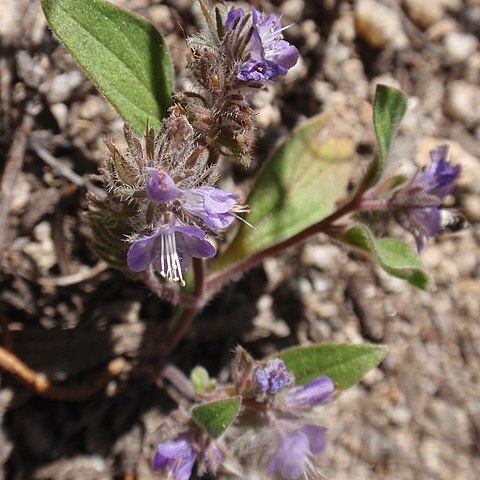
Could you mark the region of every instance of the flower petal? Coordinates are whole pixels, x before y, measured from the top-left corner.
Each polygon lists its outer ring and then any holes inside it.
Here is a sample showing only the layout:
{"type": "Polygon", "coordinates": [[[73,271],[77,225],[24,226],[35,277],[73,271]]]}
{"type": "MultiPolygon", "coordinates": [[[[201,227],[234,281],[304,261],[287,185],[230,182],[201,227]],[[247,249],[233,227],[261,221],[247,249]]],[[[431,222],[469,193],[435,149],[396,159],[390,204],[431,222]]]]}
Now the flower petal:
{"type": "Polygon", "coordinates": [[[162,230],[157,230],[155,233],[149,236],[143,236],[133,242],[127,254],[127,264],[131,271],[138,272],[143,271],[151,264],[155,254],[155,243],[158,237],[162,234],[162,230]]]}
{"type": "Polygon", "coordinates": [[[331,400],[334,390],[334,383],[328,376],[320,376],[305,385],[292,388],[285,393],[285,401],[288,409],[300,408],[299,409],[311,408],[321,403],[325,403],[331,400]]]}
{"type": "Polygon", "coordinates": [[[210,257],[216,254],[216,248],[205,238],[205,232],[196,226],[175,226],[177,251],[183,272],[184,271],[188,270],[191,257],[200,258],[210,257]]]}
{"type": "Polygon", "coordinates": [[[227,29],[231,29],[234,25],[238,26],[240,22],[245,16],[245,14],[242,8],[238,8],[236,9],[230,10],[227,15],[227,17],[224,23],[225,28],[227,29]]]}
{"type": "Polygon", "coordinates": [[[268,470],[269,475],[276,473],[281,476],[284,480],[297,480],[304,472],[305,461],[309,452],[310,445],[309,440],[306,434],[300,430],[279,435],[279,440],[281,440],[281,444],[270,462],[268,470]]]}
{"type": "Polygon", "coordinates": [[[181,200],[182,206],[190,213],[202,219],[207,226],[216,230],[226,228],[231,224],[234,219],[232,211],[236,204],[239,196],[211,186],[206,186],[187,190],[181,200]]]}
{"type": "Polygon", "coordinates": [[[161,203],[166,203],[171,200],[177,198],[183,194],[183,191],[175,186],[173,179],[164,171],[160,172],[157,168],[147,168],[148,173],[147,184],[147,197],[151,200],[161,203]]]}
{"type": "Polygon", "coordinates": [[[305,424],[300,430],[307,435],[309,441],[310,449],[311,453],[316,454],[320,453],[325,447],[327,442],[326,443],[325,432],[328,430],[324,427],[310,424],[305,424]]]}
{"type": "Polygon", "coordinates": [[[177,441],[171,442],[160,443],[157,448],[157,452],[153,461],[153,468],[157,470],[165,469],[169,469],[169,478],[173,478],[175,480],[189,480],[196,460],[196,454],[190,441],[185,438],[179,438],[177,441]]]}

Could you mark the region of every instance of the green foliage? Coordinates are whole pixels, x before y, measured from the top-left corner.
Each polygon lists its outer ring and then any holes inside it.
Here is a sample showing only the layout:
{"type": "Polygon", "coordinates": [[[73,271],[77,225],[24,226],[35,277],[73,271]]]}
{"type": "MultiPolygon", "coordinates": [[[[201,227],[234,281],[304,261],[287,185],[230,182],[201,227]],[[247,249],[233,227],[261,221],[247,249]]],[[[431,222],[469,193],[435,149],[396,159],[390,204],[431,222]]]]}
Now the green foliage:
{"type": "Polygon", "coordinates": [[[424,269],[422,262],[414,250],[401,240],[387,238],[381,239],[375,238],[370,230],[365,225],[359,225],[350,229],[342,236],[341,240],[349,244],[369,253],[379,264],[383,269],[391,275],[408,281],[412,285],[420,289],[427,290],[434,290],[434,285],[432,279],[424,269]]]}
{"type": "Polygon", "coordinates": [[[233,422],[237,417],[241,404],[241,396],[235,396],[235,397],[208,403],[193,408],[192,413],[193,420],[209,434],[212,438],[218,438],[233,422]]]}
{"type": "Polygon", "coordinates": [[[129,12],[102,0],[42,0],[42,7],[50,26],[84,71],[90,77],[127,123],[131,124],[136,132],[143,135],[148,121],[150,125],[158,127],[166,114],[171,102],[173,83],[173,72],[169,52],[160,33],[147,21],[129,12]]]}
{"type": "Polygon", "coordinates": [[[373,119],[378,145],[378,152],[371,164],[367,176],[367,180],[365,185],[367,188],[377,183],[381,177],[388,163],[390,148],[399,125],[407,109],[407,96],[399,90],[385,85],[377,85],[373,109],[373,119]]]}
{"type": "Polygon", "coordinates": [[[297,385],[303,385],[317,377],[323,375],[330,377],[334,382],[337,389],[344,390],[356,384],[366,372],[378,365],[386,355],[388,351],[387,347],[383,345],[376,345],[324,344],[304,347],[296,347],[280,352],[277,356],[284,360],[287,367],[295,376],[297,385]]]}
{"type": "Polygon", "coordinates": [[[336,203],[346,196],[347,185],[352,173],[353,167],[354,146],[349,139],[329,137],[329,115],[323,114],[313,118],[293,131],[291,135],[271,156],[257,178],[253,191],[247,201],[251,208],[251,213],[244,218],[255,228],[243,224],[233,242],[214,267],[214,271],[219,271],[227,267],[294,236],[330,215],[335,209],[336,203]]]}
{"type": "Polygon", "coordinates": [[[204,367],[200,366],[196,366],[191,372],[190,377],[191,382],[194,389],[197,393],[205,393],[210,391],[214,389],[216,384],[215,379],[210,379],[208,372],[204,367]]]}

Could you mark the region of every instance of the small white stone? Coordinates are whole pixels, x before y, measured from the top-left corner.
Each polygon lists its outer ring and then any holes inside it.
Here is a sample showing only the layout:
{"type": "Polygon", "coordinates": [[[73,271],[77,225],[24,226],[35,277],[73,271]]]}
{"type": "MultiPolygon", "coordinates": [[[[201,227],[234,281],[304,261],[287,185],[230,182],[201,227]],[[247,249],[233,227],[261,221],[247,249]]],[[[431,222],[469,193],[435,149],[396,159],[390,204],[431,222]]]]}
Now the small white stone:
{"type": "Polygon", "coordinates": [[[402,49],[408,46],[408,39],[403,31],[399,15],[397,11],[373,0],[359,0],[355,6],[355,24],[357,32],[361,38],[371,46],[375,48],[380,48],[391,47],[395,49],[402,49]]]}
{"type": "Polygon", "coordinates": [[[453,119],[462,121],[467,127],[474,127],[480,125],[480,87],[471,83],[460,80],[450,83],[447,93],[447,97],[445,103],[445,109],[447,114],[453,119]]]}
{"type": "Polygon", "coordinates": [[[60,103],[71,100],[72,92],[74,90],[84,83],[88,81],[84,74],[77,70],[72,70],[72,71],[60,74],[54,77],[49,87],[47,94],[47,98],[50,104],[60,103]]]}
{"type": "Polygon", "coordinates": [[[51,235],[51,228],[49,222],[43,221],[34,228],[33,233],[36,241],[29,243],[25,246],[25,252],[33,258],[38,267],[38,268],[42,275],[47,275],[50,268],[56,264],[56,257],[54,244],[51,235]]]}
{"type": "Polygon", "coordinates": [[[444,39],[444,47],[448,63],[453,64],[461,63],[468,59],[476,50],[478,45],[477,39],[473,35],[457,32],[447,33],[444,39]]]}
{"type": "Polygon", "coordinates": [[[50,110],[58,124],[58,125],[61,130],[65,130],[67,126],[68,116],[68,107],[63,103],[55,103],[50,106],[50,110]]]}
{"type": "Polygon", "coordinates": [[[308,244],[304,249],[302,256],[302,264],[314,266],[323,270],[329,270],[334,268],[339,262],[341,255],[339,248],[333,245],[316,245],[308,244]]]}
{"type": "Polygon", "coordinates": [[[416,25],[423,29],[426,29],[440,21],[445,12],[445,9],[442,3],[442,0],[429,0],[428,7],[424,0],[404,0],[403,2],[408,15],[416,25]]]}

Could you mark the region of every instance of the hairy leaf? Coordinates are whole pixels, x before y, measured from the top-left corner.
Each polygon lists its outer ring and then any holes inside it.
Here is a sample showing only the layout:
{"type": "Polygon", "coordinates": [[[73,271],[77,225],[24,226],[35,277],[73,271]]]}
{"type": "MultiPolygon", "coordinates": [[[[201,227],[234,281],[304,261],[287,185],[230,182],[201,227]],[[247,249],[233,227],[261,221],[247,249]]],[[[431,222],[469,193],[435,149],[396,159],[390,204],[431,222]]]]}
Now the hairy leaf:
{"type": "Polygon", "coordinates": [[[169,52],[160,33],[147,21],[127,11],[102,0],[41,0],[42,6],[50,26],[84,71],[90,77],[127,123],[131,124],[135,132],[144,135],[147,121],[153,126],[159,126],[170,105],[173,85],[173,72],[169,52]]]}
{"type": "Polygon", "coordinates": [[[388,163],[390,148],[399,125],[407,109],[407,96],[399,90],[385,85],[377,85],[373,109],[373,119],[378,145],[378,151],[367,173],[368,178],[364,186],[369,187],[377,183],[381,177],[388,163]]]}
{"type": "Polygon", "coordinates": [[[239,411],[241,404],[241,397],[239,396],[208,403],[193,408],[192,413],[193,421],[206,430],[211,437],[216,438],[220,436],[231,424],[235,419],[239,411]]]}
{"type": "Polygon", "coordinates": [[[322,344],[312,346],[292,348],[279,353],[278,357],[284,360],[287,367],[295,376],[297,386],[305,384],[317,377],[323,375],[330,377],[334,382],[337,389],[344,390],[355,384],[371,369],[375,367],[381,362],[388,352],[387,346],[381,345],[368,345],[362,344],[358,345],[346,344],[322,344]]]}
{"type": "Polygon", "coordinates": [[[271,156],[257,178],[255,185],[247,201],[251,208],[251,213],[244,217],[253,227],[243,224],[233,242],[214,267],[214,271],[219,271],[278,243],[290,238],[322,220],[334,212],[337,202],[345,198],[348,184],[353,166],[354,146],[349,139],[330,136],[330,115],[323,114],[313,118],[293,131],[291,135],[271,156]]]}
{"type": "Polygon", "coordinates": [[[393,276],[406,280],[415,287],[425,290],[432,290],[435,288],[432,280],[429,274],[425,271],[422,263],[416,252],[401,240],[386,238],[376,239],[366,225],[359,225],[350,229],[342,236],[341,240],[349,244],[367,252],[373,257],[386,272],[393,276]]]}

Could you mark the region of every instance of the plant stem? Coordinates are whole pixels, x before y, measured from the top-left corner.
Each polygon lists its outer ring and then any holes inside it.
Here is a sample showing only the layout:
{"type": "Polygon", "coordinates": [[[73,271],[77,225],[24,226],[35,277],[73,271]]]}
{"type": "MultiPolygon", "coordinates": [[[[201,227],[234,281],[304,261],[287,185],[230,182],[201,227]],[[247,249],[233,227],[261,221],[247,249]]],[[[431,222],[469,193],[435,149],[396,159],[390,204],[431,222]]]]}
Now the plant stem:
{"type": "Polygon", "coordinates": [[[326,218],[295,235],[281,242],[254,254],[243,261],[232,265],[219,273],[208,278],[206,284],[207,298],[211,298],[221,287],[233,277],[242,273],[252,268],[267,257],[277,254],[285,249],[298,244],[304,241],[312,235],[320,233],[328,233],[332,228],[332,224],[340,218],[360,208],[361,202],[361,197],[357,194],[349,202],[326,218]]]}
{"type": "Polygon", "coordinates": [[[358,209],[362,211],[367,211],[384,210],[388,207],[389,199],[371,199],[363,198],[359,203],[358,209]]]}
{"type": "Polygon", "coordinates": [[[205,302],[205,268],[203,259],[199,258],[193,258],[192,261],[194,273],[195,285],[193,295],[189,295],[193,300],[188,306],[184,306],[178,317],[175,319],[174,324],[171,329],[167,334],[163,341],[159,352],[164,360],[176,347],[183,337],[194,319],[201,310],[205,302]]]}
{"type": "Polygon", "coordinates": [[[188,294],[184,294],[177,290],[172,288],[170,288],[160,281],[155,274],[152,267],[151,267],[142,273],[142,278],[147,287],[160,298],[175,305],[180,305],[186,307],[195,307],[199,302],[198,298],[193,295],[188,294]]]}

